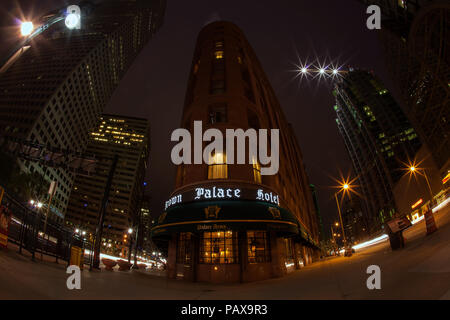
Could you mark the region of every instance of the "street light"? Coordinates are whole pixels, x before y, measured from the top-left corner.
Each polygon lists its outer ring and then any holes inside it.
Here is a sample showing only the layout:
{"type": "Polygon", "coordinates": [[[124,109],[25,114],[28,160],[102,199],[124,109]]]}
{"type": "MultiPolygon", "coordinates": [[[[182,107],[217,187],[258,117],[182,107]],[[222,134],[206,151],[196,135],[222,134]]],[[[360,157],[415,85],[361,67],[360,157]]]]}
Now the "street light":
{"type": "MultiPolygon", "coordinates": [[[[338,191],[334,194],[338,210],[342,232],[344,245],[345,247],[347,239],[346,238],[343,224],[341,211],[337,195],[340,192],[344,192],[344,195],[346,191],[351,191],[351,188],[348,182],[345,182],[341,184],[341,190],[338,191]]],[[[337,222],[336,221],[336,226],[340,225],[337,222]]]]}
{"type": "Polygon", "coordinates": [[[423,176],[424,176],[427,183],[427,185],[430,197],[430,207],[433,203],[433,194],[425,168],[419,168],[414,165],[410,165],[409,168],[410,173],[414,174],[417,172],[418,174],[422,174],[421,171],[423,172],[423,176]]]}
{"type": "Polygon", "coordinates": [[[21,32],[22,36],[29,36],[32,32],[34,28],[33,23],[29,21],[26,21],[21,23],[21,32]]]}

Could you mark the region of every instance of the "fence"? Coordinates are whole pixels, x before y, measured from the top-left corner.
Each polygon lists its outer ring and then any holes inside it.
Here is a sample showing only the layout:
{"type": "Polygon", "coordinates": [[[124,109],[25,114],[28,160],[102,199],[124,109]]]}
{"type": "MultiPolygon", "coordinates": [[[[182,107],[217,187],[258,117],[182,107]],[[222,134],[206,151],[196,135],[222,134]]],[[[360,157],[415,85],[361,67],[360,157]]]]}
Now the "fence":
{"type": "Polygon", "coordinates": [[[7,206],[12,214],[11,222],[9,230],[8,241],[14,243],[19,246],[19,253],[25,250],[31,253],[34,261],[36,253],[44,254],[50,256],[55,257],[57,262],[60,259],[66,261],[69,265],[71,247],[74,246],[80,247],[86,251],[84,258],[84,264],[91,265],[93,258],[93,244],[83,239],[82,236],[61,224],[54,221],[49,216],[45,227],[45,213],[38,209],[34,210],[28,207],[12,197],[5,193],[2,204],[7,206]]]}

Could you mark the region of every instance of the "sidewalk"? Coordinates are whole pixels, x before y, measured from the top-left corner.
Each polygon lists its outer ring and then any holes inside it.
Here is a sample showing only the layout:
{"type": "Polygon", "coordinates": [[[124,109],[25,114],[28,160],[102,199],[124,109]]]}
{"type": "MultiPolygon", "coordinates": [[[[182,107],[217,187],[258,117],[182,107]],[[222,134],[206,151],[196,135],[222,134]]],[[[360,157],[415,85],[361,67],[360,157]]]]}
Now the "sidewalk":
{"type": "Polygon", "coordinates": [[[162,273],[144,270],[132,270],[123,272],[102,270],[91,272],[87,269],[82,271],[81,290],[68,290],[66,286],[67,276],[65,262],[55,263],[53,258],[44,256],[44,261],[40,261],[40,254],[36,255],[36,262],[32,262],[30,253],[18,254],[16,249],[0,250],[0,299],[173,299],[280,299],[284,300],[295,299],[450,299],[450,205],[443,210],[435,214],[438,231],[426,237],[425,223],[417,223],[406,232],[406,246],[403,250],[391,251],[388,241],[369,247],[351,257],[338,257],[317,262],[291,273],[284,277],[244,284],[236,283],[220,285],[187,282],[182,280],[167,279],[162,273]],[[367,275],[366,268],[373,264],[379,265],[382,273],[382,290],[368,290],[366,286],[367,275]]]}

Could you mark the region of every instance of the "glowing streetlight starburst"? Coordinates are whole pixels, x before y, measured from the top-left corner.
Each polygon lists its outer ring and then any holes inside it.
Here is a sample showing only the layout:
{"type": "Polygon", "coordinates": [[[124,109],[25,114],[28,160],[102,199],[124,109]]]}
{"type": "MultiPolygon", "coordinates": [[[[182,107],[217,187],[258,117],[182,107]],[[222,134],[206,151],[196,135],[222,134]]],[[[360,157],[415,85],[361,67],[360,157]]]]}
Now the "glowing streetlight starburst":
{"type": "Polygon", "coordinates": [[[21,23],[21,32],[22,36],[27,36],[31,34],[34,28],[33,23],[29,21],[25,21],[21,23]]]}

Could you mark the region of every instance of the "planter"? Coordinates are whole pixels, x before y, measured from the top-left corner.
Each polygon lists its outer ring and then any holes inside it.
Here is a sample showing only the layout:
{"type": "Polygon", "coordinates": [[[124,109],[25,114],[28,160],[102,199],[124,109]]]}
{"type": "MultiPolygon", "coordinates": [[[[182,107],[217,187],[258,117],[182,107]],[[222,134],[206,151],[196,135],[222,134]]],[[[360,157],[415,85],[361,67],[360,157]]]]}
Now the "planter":
{"type": "Polygon", "coordinates": [[[129,270],[132,264],[127,261],[123,260],[118,260],[117,262],[119,266],[119,271],[124,271],[129,270]]]}
{"type": "Polygon", "coordinates": [[[117,262],[115,260],[104,258],[101,259],[102,262],[105,266],[105,270],[112,271],[113,271],[113,267],[116,266],[117,262]]]}

